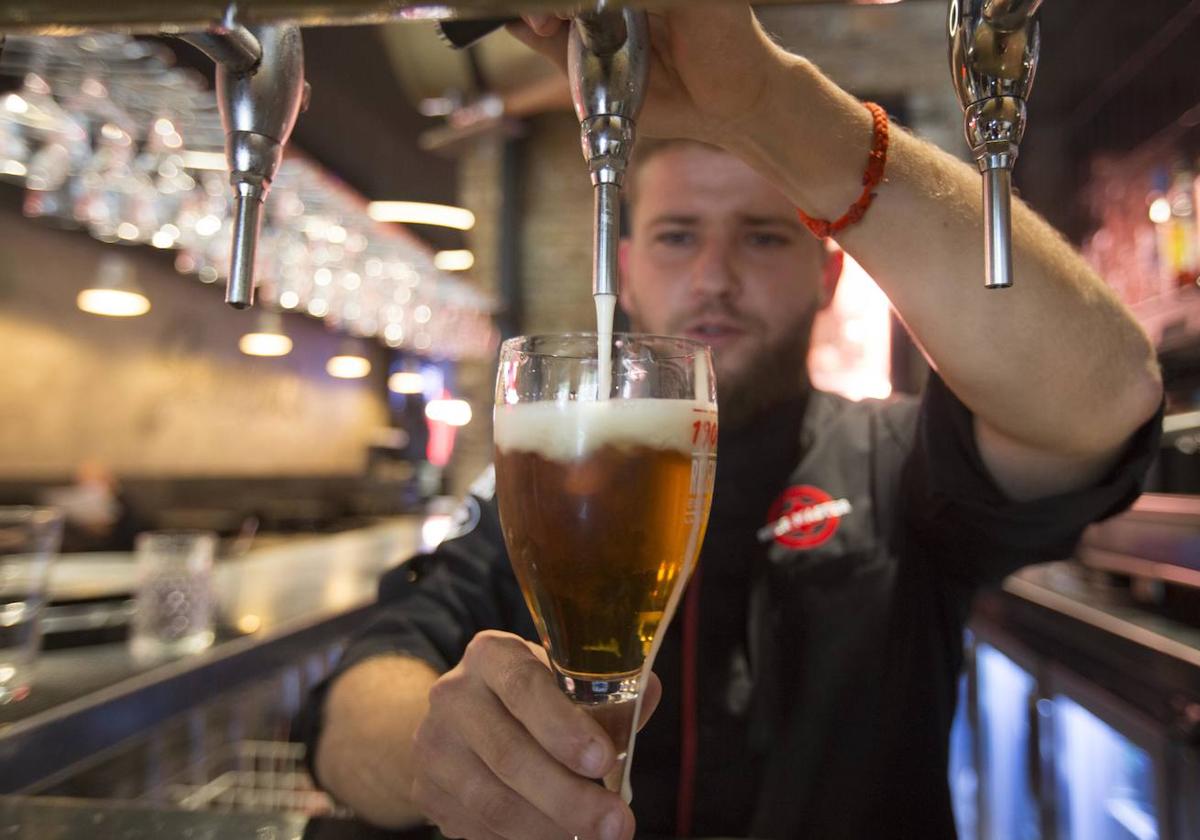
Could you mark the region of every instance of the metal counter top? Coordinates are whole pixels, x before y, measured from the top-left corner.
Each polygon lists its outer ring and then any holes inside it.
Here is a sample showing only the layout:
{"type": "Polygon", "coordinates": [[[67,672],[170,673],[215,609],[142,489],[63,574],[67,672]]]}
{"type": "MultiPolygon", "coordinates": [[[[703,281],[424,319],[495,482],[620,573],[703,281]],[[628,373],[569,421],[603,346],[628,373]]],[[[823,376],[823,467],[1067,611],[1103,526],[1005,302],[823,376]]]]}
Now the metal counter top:
{"type": "Polygon", "coordinates": [[[319,818],[311,819],[298,815],[271,815],[197,812],[143,807],[127,803],[95,800],[79,800],[48,797],[0,797],[0,835],[7,840],[79,840],[97,838],[105,840],[433,840],[438,835],[431,829],[424,828],[388,833],[357,822],[319,818]]]}
{"type": "Polygon", "coordinates": [[[250,552],[245,558],[218,565],[213,573],[217,612],[223,625],[255,629],[252,633],[223,634],[211,648],[199,654],[157,664],[138,663],[123,643],[44,652],[39,660],[32,693],[26,700],[0,707],[0,794],[15,792],[79,760],[102,751],[172,715],[215,696],[242,681],[308,655],[329,639],[354,632],[374,602],[379,573],[409,558],[419,547],[421,519],[414,516],[332,536],[317,536],[250,552]]]}

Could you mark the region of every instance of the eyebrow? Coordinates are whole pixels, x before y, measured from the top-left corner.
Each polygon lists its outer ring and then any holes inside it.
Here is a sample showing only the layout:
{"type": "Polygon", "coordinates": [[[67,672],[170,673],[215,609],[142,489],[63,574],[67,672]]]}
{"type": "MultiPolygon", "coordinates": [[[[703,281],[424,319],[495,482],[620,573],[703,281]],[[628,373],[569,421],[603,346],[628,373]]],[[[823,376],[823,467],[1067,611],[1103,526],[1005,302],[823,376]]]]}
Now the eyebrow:
{"type": "MultiPolygon", "coordinates": [[[[736,219],[739,224],[752,228],[775,227],[783,227],[801,231],[802,227],[798,219],[787,216],[780,216],[776,215],[764,216],[748,214],[737,214],[736,219]]],[[[684,226],[695,226],[700,224],[701,220],[698,215],[667,213],[654,218],[649,222],[649,226],[655,226],[669,224],[684,226]]]]}

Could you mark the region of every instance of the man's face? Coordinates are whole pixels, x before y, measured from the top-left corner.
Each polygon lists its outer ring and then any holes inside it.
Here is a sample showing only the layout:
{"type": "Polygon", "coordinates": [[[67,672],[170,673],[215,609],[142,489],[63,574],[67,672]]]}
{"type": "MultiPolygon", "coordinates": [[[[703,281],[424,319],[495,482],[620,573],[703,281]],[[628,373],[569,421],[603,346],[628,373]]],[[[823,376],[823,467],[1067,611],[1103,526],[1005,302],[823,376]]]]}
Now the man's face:
{"type": "Polygon", "coordinates": [[[823,288],[824,249],[799,222],[794,207],[772,184],[734,156],[699,146],[681,145],[660,151],[638,170],[630,238],[622,247],[622,303],[637,331],[688,337],[712,346],[723,423],[738,424],[754,412],[807,387],[805,364],[813,316],[826,300],[823,288]]]}

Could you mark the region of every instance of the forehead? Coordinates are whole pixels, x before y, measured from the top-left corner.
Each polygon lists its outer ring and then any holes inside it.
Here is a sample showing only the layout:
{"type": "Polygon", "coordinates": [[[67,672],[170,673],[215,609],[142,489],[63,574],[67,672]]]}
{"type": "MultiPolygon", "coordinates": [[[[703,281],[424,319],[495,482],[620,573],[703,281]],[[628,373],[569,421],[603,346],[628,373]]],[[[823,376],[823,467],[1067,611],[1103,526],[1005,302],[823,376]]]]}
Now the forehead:
{"type": "Polygon", "coordinates": [[[735,156],[718,150],[698,146],[683,145],[660,151],[642,165],[637,172],[637,200],[633,209],[634,221],[650,221],[662,215],[684,215],[715,219],[745,215],[791,219],[794,215],[793,205],[773,184],[735,156]]]}

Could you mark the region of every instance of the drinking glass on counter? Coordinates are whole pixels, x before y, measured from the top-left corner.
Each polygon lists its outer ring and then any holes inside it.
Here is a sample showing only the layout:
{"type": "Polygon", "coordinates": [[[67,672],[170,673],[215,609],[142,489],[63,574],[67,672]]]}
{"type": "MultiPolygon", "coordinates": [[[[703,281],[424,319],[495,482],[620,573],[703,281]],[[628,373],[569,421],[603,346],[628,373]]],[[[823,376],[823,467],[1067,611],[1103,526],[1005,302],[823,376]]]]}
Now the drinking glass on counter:
{"type": "Polygon", "coordinates": [[[629,800],[628,771],[640,698],[657,648],[696,562],[708,519],[716,461],[717,413],[709,348],[693,341],[650,336],[615,335],[602,362],[595,334],[531,336],[508,340],[502,348],[496,393],[495,426],[497,494],[503,533],[511,561],[561,690],[588,710],[607,731],[618,749],[618,764],[604,784],[629,800]]]}
{"type": "Polygon", "coordinates": [[[214,637],[212,566],[218,536],[212,531],[148,531],[137,536],[136,557],[138,580],[131,637],[131,650],[136,659],[150,661],[200,652],[212,644],[214,637]]]}
{"type": "Polygon", "coordinates": [[[47,598],[50,566],[61,541],[62,515],[52,509],[28,507],[0,507],[0,705],[19,700],[29,694],[36,658],[41,646],[40,614],[47,598]]]}

